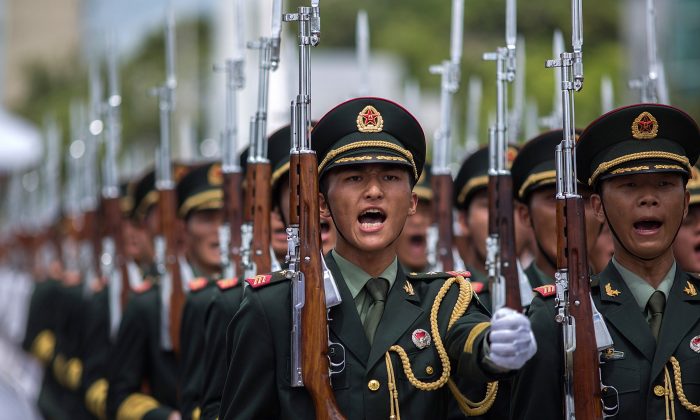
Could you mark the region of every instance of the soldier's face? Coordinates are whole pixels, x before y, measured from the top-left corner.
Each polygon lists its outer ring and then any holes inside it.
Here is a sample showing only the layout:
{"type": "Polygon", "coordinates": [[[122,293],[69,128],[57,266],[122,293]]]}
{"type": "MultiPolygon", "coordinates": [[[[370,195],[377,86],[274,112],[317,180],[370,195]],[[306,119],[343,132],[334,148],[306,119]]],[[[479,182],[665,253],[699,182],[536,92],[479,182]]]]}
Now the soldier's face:
{"type": "Polygon", "coordinates": [[[279,206],[270,212],[271,247],[273,248],[275,254],[278,259],[284,258],[287,251],[287,238],[286,227],[281,217],[279,206]]]}
{"type": "Polygon", "coordinates": [[[131,220],[125,220],[122,225],[123,227],[122,231],[125,245],[125,250],[127,257],[139,262],[152,262],[154,255],[153,244],[148,235],[144,226],[131,220]]]}
{"type": "Polygon", "coordinates": [[[427,235],[429,226],[432,224],[432,207],[430,201],[423,200],[419,200],[416,213],[406,219],[406,223],[397,243],[397,253],[399,261],[412,271],[425,271],[427,264],[427,235]]]}
{"type": "Polygon", "coordinates": [[[684,220],[673,245],[674,255],[680,267],[684,271],[694,273],[700,273],[700,205],[695,204],[689,207],[687,215],[684,220]]]}
{"type": "Polygon", "coordinates": [[[488,223],[489,219],[488,198],[487,190],[483,189],[475,194],[469,204],[467,211],[463,214],[462,229],[465,235],[468,239],[469,245],[473,247],[481,263],[485,262],[486,256],[486,239],[488,236],[488,223]]]}
{"type": "Polygon", "coordinates": [[[654,259],[671,252],[671,246],[684,217],[687,213],[689,197],[682,178],[679,174],[667,173],[645,173],[616,177],[603,181],[601,195],[595,194],[590,198],[597,217],[601,222],[607,219],[617,236],[615,240],[615,256],[635,260],[639,258],[654,259]],[[622,242],[625,247],[619,245],[618,240],[622,242]]]}
{"type": "Polygon", "coordinates": [[[186,231],[185,239],[186,253],[191,263],[196,265],[201,269],[215,272],[220,269],[221,259],[219,244],[218,230],[223,221],[223,213],[220,209],[216,210],[195,210],[187,219],[185,227],[186,231]]]}
{"type": "Polygon", "coordinates": [[[417,204],[417,197],[411,190],[408,170],[394,165],[368,164],[339,168],[327,174],[327,200],[320,194],[320,208],[322,217],[332,217],[339,232],[336,245],[338,252],[347,257],[377,252],[395,254],[396,250],[396,241],[404,226],[407,217],[415,213],[417,204]]]}
{"type": "Polygon", "coordinates": [[[556,191],[555,187],[543,187],[532,192],[528,206],[524,206],[520,207],[520,214],[524,223],[530,225],[533,230],[535,239],[541,249],[539,252],[544,251],[550,260],[555,260],[557,253],[556,206],[556,191]]]}

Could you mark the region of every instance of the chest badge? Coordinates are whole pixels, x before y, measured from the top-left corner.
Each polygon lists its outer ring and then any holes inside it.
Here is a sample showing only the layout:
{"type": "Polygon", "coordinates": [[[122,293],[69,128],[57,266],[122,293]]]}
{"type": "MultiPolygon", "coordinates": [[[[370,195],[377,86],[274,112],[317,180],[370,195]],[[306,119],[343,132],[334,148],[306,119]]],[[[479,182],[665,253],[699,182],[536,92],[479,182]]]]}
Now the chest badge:
{"type": "Polygon", "coordinates": [[[700,353],[700,335],[692,338],[690,342],[690,348],[697,353],[700,353]]]}
{"type": "Polygon", "coordinates": [[[613,289],[611,284],[609,283],[607,283],[604,289],[607,296],[611,297],[615,297],[619,295],[620,295],[621,292],[619,290],[613,289]]]}
{"type": "Polygon", "coordinates": [[[404,291],[410,296],[414,296],[415,294],[413,287],[409,281],[406,281],[405,285],[403,287],[404,291]]]}
{"type": "Polygon", "coordinates": [[[432,340],[429,333],[423,329],[416,329],[412,334],[412,340],[414,344],[415,344],[417,348],[422,349],[426,348],[430,345],[432,340]]]}
{"type": "Polygon", "coordinates": [[[694,285],[689,281],[687,281],[687,284],[684,290],[685,293],[690,296],[695,296],[697,295],[697,291],[694,285]]]}

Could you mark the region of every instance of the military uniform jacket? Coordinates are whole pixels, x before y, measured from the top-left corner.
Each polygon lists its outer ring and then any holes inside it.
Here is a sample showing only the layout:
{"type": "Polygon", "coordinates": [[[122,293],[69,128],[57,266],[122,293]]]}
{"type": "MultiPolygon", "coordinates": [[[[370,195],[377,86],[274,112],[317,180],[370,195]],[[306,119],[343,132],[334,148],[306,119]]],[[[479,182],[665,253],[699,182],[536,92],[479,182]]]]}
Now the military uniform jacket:
{"type": "MultiPolygon", "coordinates": [[[[386,305],[372,347],[368,342],[351,294],[333,258],[329,256],[326,260],[340,291],[343,303],[330,309],[329,333],[331,341],[339,343],[345,348],[345,369],[332,377],[332,385],[341,412],[349,419],[388,419],[390,414],[390,400],[385,353],[395,344],[405,349],[417,379],[428,382],[437,380],[443,372],[433,337],[432,345],[421,349],[412,342],[412,333],[419,329],[430,331],[429,322],[431,307],[448,274],[442,273],[424,276],[406,276],[399,266],[396,280],[387,297],[386,305]]],[[[259,288],[247,287],[240,308],[233,319],[229,346],[233,351],[222,399],[220,419],[260,419],[264,418],[315,419],[313,403],[305,388],[291,388],[290,379],[291,283],[278,273],[268,285],[259,288]]],[[[454,372],[484,384],[495,377],[480,363],[482,344],[487,332],[490,318],[477,299],[473,299],[464,315],[457,320],[448,333],[446,326],[459,293],[454,284],[443,300],[437,324],[454,372]]],[[[400,410],[406,417],[419,419],[444,418],[447,414],[450,395],[447,386],[434,391],[420,391],[410,384],[404,372],[399,357],[392,351],[391,358],[395,374],[400,410]]]]}
{"type": "Polygon", "coordinates": [[[58,280],[47,279],[36,283],[30,302],[25,336],[22,345],[24,350],[34,355],[46,368],[37,404],[42,414],[47,418],[60,419],[69,417],[61,403],[60,395],[63,390],[53,374],[53,361],[55,352],[57,321],[56,317],[58,306],[56,295],[62,283],[58,280]]]}
{"type": "Polygon", "coordinates": [[[161,349],[160,328],[161,304],[159,287],[147,282],[131,295],[123,314],[113,351],[113,356],[110,362],[108,379],[109,385],[107,400],[107,413],[109,418],[124,419],[145,419],[149,420],[166,419],[171,412],[177,409],[177,365],[174,352],[161,349]]]}
{"type": "Polygon", "coordinates": [[[532,288],[534,288],[549,284],[553,284],[553,281],[554,280],[542,275],[540,271],[535,268],[535,262],[533,261],[528,267],[525,272],[532,288]]]}
{"type": "Polygon", "coordinates": [[[107,380],[106,381],[108,363],[111,348],[110,333],[109,285],[91,296],[87,304],[86,329],[83,352],[83,390],[85,394],[85,404],[91,413],[100,418],[104,418],[106,414],[107,380]]]}
{"type": "Polygon", "coordinates": [[[205,342],[204,353],[203,394],[201,402],[201,420],[213,420],[218,417],[230,356],[230,349],[226,349],[227,345],[226,332],[232,319],[240,306],[244,289],[242,284],[236,279],[218,281],[217,283],[220,293],[215,296],[207,308],[205,316],[205,342]]]}
{"type": "Polygon", "coordinates": [[[181,326],[180,343],[182,374],[180,382],[181,396],[181,414],[183,419],[187,420],[199,417],[203,383],[203,368],[205,341],[205,312],[211,301],[219,293],[215,282],[202,278],[190,281],[190,291],[187,295],[183,310],[181,326]]]}
{"type": "MultiPolygon", "coordinates": [[[[675,419],[697,419],[700,414],[695,414],[680,405],[675,381],[676,377],[669,359],[675,356],[680,366],[683,391],[690,403],[700,404],[700,354],[690,347],[695,340],[700,341],[700,281],[677,269],[664,312],[658,343],[654,339],[649,326],[634,297],[613,264],[609,263],[605,270],[592,281],[592,294],[595,305],[603,317],[614,342],[614,349],[603,354],[601,368],[602,383],[616,388],[619,393],[619,412],[613,419],[666,419],[665,404],[663,393],[664,379],[664,367],[668,368],[673,388],[675,419]]],[[[561,330],[554,320],[555,311],[554,294],[546,293],[535,298],[528,313],[538,345],[538,352],[524,367],[515,379],[511,413],[514,419],[562,419],[563,366],[561,330]]],[[[613,405],[614,401],[609,393],[603,395],[606,405],[613,405]]]]}

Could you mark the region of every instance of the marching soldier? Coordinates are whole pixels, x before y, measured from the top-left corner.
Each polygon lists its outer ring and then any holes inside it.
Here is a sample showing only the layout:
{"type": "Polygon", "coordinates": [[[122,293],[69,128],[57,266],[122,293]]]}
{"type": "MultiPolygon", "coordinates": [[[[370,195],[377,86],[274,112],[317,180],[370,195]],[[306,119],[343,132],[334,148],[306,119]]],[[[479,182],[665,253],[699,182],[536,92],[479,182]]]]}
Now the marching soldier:
{"type": "MultiPolygon", "coordinates": [[[[527,142],[520,151],[514,161],[511,170],[513,181],[513,191],[516,197],[516,211],[522,223],[532,227],[536,246],[535,259],[525,270],[532,288],[554,283],[554,274],[556,270],[557,241],[556,236],[556,200],[554,148],[563,138],[562,130],[553,130],[541,134],[527,142]]],[[[595,219],[587,199],[593,191],[588,187],[579,183],[579,191],[586,201],[586,225],[588,244],[588,249],[592,250],[596,240],[602,229],[602,222],[595,219]]]]}
{"type": "MultiPolygon", "coordinates": [[[[602,390],[604,406],[617,408],[610,418],[625,419],[696,418],[700,412],[700,390],[696,384],[700,372],[696,363],[700,349],[700,310],[699,281],[683,271],[674,258],[672,244],[688,210],[689,196],[686,183],[700,151],[700,131],[696,123],[681,110],[668,106],[653,104],[638,104],[616,109],[595,120],[581,134],[576,147],[577,178],[595,191],[591,196],[592,211],[599,222],[607,222],[614,237],[614,257],[603,272],[593,278],[591,284],[592,299],[612,338],[613,347],[603,351],[600,361],[601,381],[612,388],[602,390]]],[[[562,418],[564,398],[562,332],[556,321],[553,287],[544,286],[536,289],[538,293],[529,309],[529,315],[541,350],[520,372],[514,388],[512,418],[525,419],[562,418]]]]}
{"type": "Polygon", "coordinates": [[[184,222],[185,256],[196,277],[189,285],[189,290],[183,310],[180,339],[182,375],[180,380],[181,398],[182,419],[198,419],[200,414],[199,404],[203,382],[203,359],[205,350],[204,339],[204,320],[206,308],[218,292],[216,284],[221,278],[221,258],[218,231],[223,222],[223,199],[221,164],[217,162],[200,166],[190,171],[177,185],[177,192],[179,209],[177,214],[184,222]]]}
{"type": "MultiPolygon", "coordinates": [[[[175,355],[171,348],[164,345],[162,335],[169,333],[163,330],[161,323],[162,301],[155,263],[144,273],[144,280],[140,287],[134,290],[123,313],[108,370],[107,417],[114,419],[155,419],[178,418],[177,384],[177,365],[175,355]]],[[[155,171],[151,170],[139,179],[135,185],[133,217],[148,233],[149,241],[153,242],[159,227],[158,204],[158,194],[155,183],[155,171]]],[[[184,174],[185,169],[181,166],[176,168],[176,179],[184,174]]]]}
{"type": "MultiPolygon", "coordinates": [[[[458,210],[458,222],[462,233],[459,237],[467,243],[462,245],[463,253],[462,257],[466,265],[466,269],[471,273],[471,280],[475,290],[480,295],[480,300],[490,312],[491,302],[485,265],[486,261],[486,240],[488,236],[489,206],[488,189],[489,147],[484,147],[471,154],[462,164],[455,179],[453,203],[458,210]]],[[[518,218],[514,217],[516,240],[516,252],[519,256],[523,250],[529,237],[527,224],[523,227],[518,218]]],[[[517,149],[509,146],[507,158],[508,166],[512,163],[517,153],[517,149]]]]}
{"type": "Polygon", "coordinates": [[[696,165],[692,169],[692,175],[687,184],[687,189],[690,195],[688,212],[679,230],[673,246],[674,255],[677,262],[681,269],[689,273],[700,274],[700,172],[696,165]]]}
{"type": "MultiPolygon", "coordinates": [[[[200,385],[202,394],[201,407],[201,419],[214,419],[218,416],[222,394],[226,377],[230,349],[226,349],[226,331],[241,302],[243,290],[243,282],[235,278],[222,280],[216,283],[221,293],[217,294],[206,307],[205,319],[203,323],[205,330],[205,341],[203,363],[203,380],[200,385]]],[[[271,168],[271,175],[270,185],[272,213],[271,220],[278,216],[285,229],[286,227],[284,220],[289,220],[289,140],[291,133],[290,127],[286,126],[278,130],[268,138],[268,152],[271,168]]],[[[286,229],[285,231],[285,255],[286,253],[286,229]]]]}
{"type": "MultiPolygon", "coordinates": [[[[396,242],[408,216],[415,213],[417,197],[411,190],[422,173],[425,156],[425,141],[422,129],[414,117],[397,104],[380,98],[357,98],[337,106],[319,121],[312,132],[312,144],[319,156],[320,213],[332,217],[338,233],[336,246],[326,259],[342,297],[342,303],[329,311],[329,339],[344,346],[344,370],[332,376],[332,387],[341,412],[349,418],[389,418],[390,412],[400,416],[400,410],[416,418],[445,417],[450,396],[446,383],[451,371],[485,386],[487,381],[509,376],[531,357],[536,347],[525,316],[503,308],[490,321],[467,281],[458,273],[405,274],[396,259],[396,242]],[[453,312],[456,320],[450,329],[446,327],[453,312]],[[405,359],[399,358],[396,351],[407,355],[405,359]],[[446,295],[437,298],[441,288],[446,295]]],[[[285,275],[279,272],[249,280],[241,305],[232,322],[233,329],[228,339],[232,355],[219,418],[314,418],[314,407],[306,389],[290,387],[290,286],[285,275]]]]}
{"type": "MultiPolygon", "coordinates": [[[[91,296],[87,303],[86,328],[85,339],[83,347],[83,371],[82,380],[86,408],[97,418],[106,419],[106,402],[108,385],[107,378],[108,363],[121,317],[122,309],[120,299],[121,290],[115,290],[115,285],[122,286],[119,282],[107,282],[106,286],[91,296]]],[[[140,286],[143,279],[143,274],[139,267],[148,266],[153,263],[153,255],[152,250],[145,238],[141,227],[135,225],[130,218],[133,208],[133,183],[123,183],[120,187],[120,206],[125,247],[125,253],[130,289],[136,289],[140,286]]],[[[118,272],[114,274],[119,276],[118,272]]]]}
{"type": "Polygon", "coordinates": [[[397,250],[397,254],[399,261],[408,272],[426,272],[429,265],[428,256],[428,230],[433,222],[433,191],[431,187],[431,177],[430,164],[426,163],[420,178],[413,189],[417,196],[418,202],[416,209],[416,213],[410,216],[406,220],[406,224],[398,240],[397,250]]]}

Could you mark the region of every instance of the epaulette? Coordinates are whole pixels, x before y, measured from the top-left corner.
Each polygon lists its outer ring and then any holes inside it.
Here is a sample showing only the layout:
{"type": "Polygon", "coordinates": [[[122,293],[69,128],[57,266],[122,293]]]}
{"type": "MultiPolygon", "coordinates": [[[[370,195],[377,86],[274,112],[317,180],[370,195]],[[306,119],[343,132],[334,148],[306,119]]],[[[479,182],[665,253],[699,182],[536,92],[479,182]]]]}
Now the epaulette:
{"type": "Polygon", "coordinates": [[[475,281],[470,283],[473,291],[478,294],[479,293],[481,293],[486,287],[484,283],[476,282],[475,281]]]}
{"type": "Polygon", "coordinates": [[[251,278],[247,278],[245,281],[253,288],[259,288],[271,284],[285,280],[289,280],[286,276],[288,270],[283,270],[275,272],[269,274],[265,274],[257,275],[251,278]]]}
{"type": "Polygon", "coordinates": [[[545,285],[533,289],[533,291],[537,292],[539,294],[543,297],[548,297],[552,296],[556,294],[556,286],[554,285],[545,285]]]}
{"type": "Polygon", "coordinates": [[[218,280],[216,283],[220,290],[226,290],[234,287],[238,285],[239,283],[238,279],[239,278],[235,277],[234,278],[224,279],[218,280]]]}
{"type": "Polygon", "coordinates": [[[207,278],[200,277],[190,281],[188,285],[190,291],[193,292],[198,291],[203,289],[207,286],[208,282],[207,278]]]}
{"type": "Polygon", "coordinates": [[[153,282],[149,281],[144,281],[139,285],[133,288],[133,291],[138,294],[144,293],[151,289],[153,285],[153,282]]]}
{"type": "Polygon", "coordinates": [[[437,279],[445,279],[459,276],[463,277],[467,279],[471,276],[471,273],[467,271],[460,271],[440,272],[433,271],[429,272],[424,272],[420,273],[416,272],[410,272],[407,277],[418,280],[431,281],[437,279]]]}

